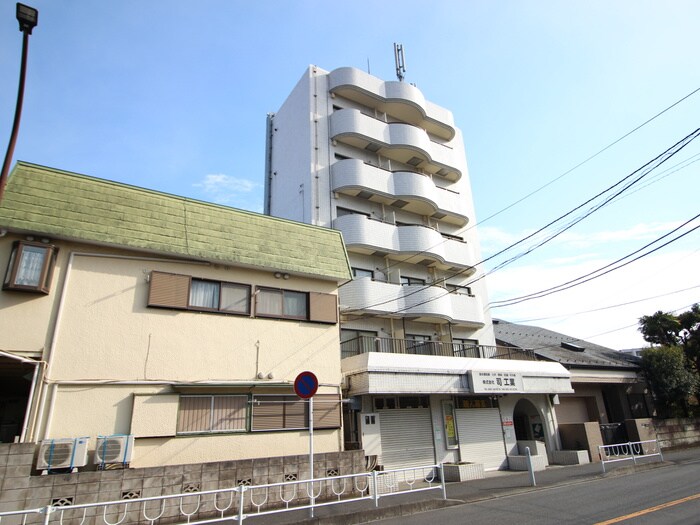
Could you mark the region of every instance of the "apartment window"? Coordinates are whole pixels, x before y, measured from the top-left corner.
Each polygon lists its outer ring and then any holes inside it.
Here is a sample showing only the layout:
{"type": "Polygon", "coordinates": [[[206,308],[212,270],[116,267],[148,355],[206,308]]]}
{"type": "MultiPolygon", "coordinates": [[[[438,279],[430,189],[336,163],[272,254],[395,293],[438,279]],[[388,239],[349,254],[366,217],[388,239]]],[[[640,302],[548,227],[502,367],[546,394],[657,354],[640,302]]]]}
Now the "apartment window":
{"type": "Polygon", "coordinates": [[[464,238],[460,236],[450,234],[442,232],[440,232],[442,237],[448,239],[457,241],[464,242],[464,238]]]}
{"type": "Polygon", "coordinates": [[[151,272],[148,305],[152,306],[209,311],[250,315],[250,305],[251,289],[250,285],[201,279],[186,275],[172,274],[157,271],[151,272]]]}
{"type": "Polygon", "coordinates": [[[189,306],[195,308],[201,308],[214,310],[218,310],[219,306],[220,283],[216,282],[197,279],[192,278],[190,287],[189,306]]]}
{"type": "Polygon", "coordinates": [[[407,276],[401,276],[400,279],[400,284],[403,285],[425,285],[426,283],[425,279],[407,276]]]}
{"type": "Polygon", "coordinates": [[[406,334],[406,353],[421,355],[433,355],[433,345],[431,341],[431,337],[426,335],[410,334],[406,334]]]}
{"type": "Polygon", "coordinates": [[[340,333],[341,343],[341,358],[349,357],[367,352],[382,351],[384,346],[382,341],[391,342],[391,339],[379,339],[376,331],[357,330],[347,329],[341,329],[340,333]]]}
{"type": "Polygon", "coordinates": [[[363,278],[368,277],[372,279],[374,279],[374,272],[375,271],[358,268],[354,268],[353,266],[352,270],[354,278],[363,278]]]}
{"type": "Polygon", "coordinates": [[[459,294],[464,295],[473,296],[471,288],[468,286],[462,286],[450,284],[446,284],[445,286],[448,291],[455,294],[459,294]]]}
{"type": "Polygon", "coordinates": [[[2,289],[44,293],[49,294],[51,279],[58,249],[52,245],[23,241],[15,241],[11,253],[2,289]]]}
{"type": "Polygon", "coordinates": [[[301,319],[308,319],[308,294],[304,292],[276,289],[262,288],[258,288],[256,295],[256,315],[259,316],[301,319]]]}
{"type": "MultiPolygon", "coordinates": [[[[201,279],[184,275],[153,271],[150,275],[150,287],[147,306],[154,307],[249,315],[251,311],[251,285],[201,279]]],[[[309,320],[314,322],[336,324],[338,311],[337,295],[317,292],[301,292],[275,289],[259,288],[257,293],[256,310],[258,316],[309,320]]]]}
{"type": "Polygon", "coordinates": [[[247,431],[247,416],[248,396],[244,395],[182,395],[180,399],[178,411],[177,434],[198,433],[238,432],[247,431]]]}
{"type": "Polygon", "coordinates": [[[479,358],[481,357],[479,343],[477,339],[459,338],[452,338],[453,346],[453,354],[458,357],[479,358]]]}
{"type": "Polygon", "coordinates": [[[369,218],[370,214],[342,207],[336,207],[336,216],[339,217],[347,215],[361,215],[365,216],[369,218]]]}

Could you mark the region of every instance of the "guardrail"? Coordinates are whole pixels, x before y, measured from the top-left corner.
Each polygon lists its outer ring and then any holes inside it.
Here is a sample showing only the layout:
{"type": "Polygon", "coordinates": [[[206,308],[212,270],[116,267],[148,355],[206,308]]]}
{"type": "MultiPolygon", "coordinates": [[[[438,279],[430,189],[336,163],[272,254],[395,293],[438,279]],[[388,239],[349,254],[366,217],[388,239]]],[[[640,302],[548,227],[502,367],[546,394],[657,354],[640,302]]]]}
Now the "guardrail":
{"type": "Polygon", "coordinates": [[[375,507],[379,505],[380,498],[400,494],[430,490],[441,490],[443,499],[447,499],[442,464],[406,468],[304,480],[298,480],[250,486],[239,486],[230,488],[143,498],[61,506],[49,506],[25,510],[0,512],[0,524],[5,525],[17,525],[64,523],[115,525],[146,522],[150,525],[161,523],[186,523],[190,525],[200,525],[225,521],[232,521],[240,525],[246,519],[285,512],[309,509],[311,517],[315,508],[373,499],[375,507]]]}
{"type": "Polygon", "coordinates": [[[602,445],[598,447],[602,466],[604,473],[606,463],[609,463],[632,460],[636,465],[637,459],[641,458],[657,456],[663,461],[663,457],[657,440],[648,440],[646,441],[631,442],[608,445],[602,445]]]}

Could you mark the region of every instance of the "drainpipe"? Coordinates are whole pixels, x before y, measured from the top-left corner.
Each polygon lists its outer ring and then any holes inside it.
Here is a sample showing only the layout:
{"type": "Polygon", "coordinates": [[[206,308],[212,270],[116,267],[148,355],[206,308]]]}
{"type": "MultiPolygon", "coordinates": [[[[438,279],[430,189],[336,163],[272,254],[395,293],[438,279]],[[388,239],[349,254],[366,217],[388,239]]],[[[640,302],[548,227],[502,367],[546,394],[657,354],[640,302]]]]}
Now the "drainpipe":
{"type": "Polygon", "coordinates": [[[264,211],[265,215],[270,215],[271,205],[272,181],[272,159],[273,137],[274,126],[273,121],[275,114],[273,113],[268,113],[267,118],[266,141],[266,150],[265,179],[264,190],[265,194],[264,211]]]}
{"type": "MultiPolygon", "coordinates": [[[[45,357],[46,366],[44,374],[41,400],[35,418],[35,424],[40,423],[40,419],[43,415],[44,410],[49,388],[49,384],[53,360],[52,357],[54,354],[66,296],[70,274],[75,256],[75,252],[71,252],[66,268],[59,302],[50,343],[48,351],[45,357]]],[[[42,439],[48,438],[57,388],[57,384],[52,384],[51,405],[50,411],[47,417],[42,434],[42,439]]],[[[35,426],[35,436],[40,435],[35,426]]],[[[36,442],[40,442],[37,438],[36,442]]]]}
{"type": "Polygon", "coordinates": [[[21,432],[20,439],[20,443],[24,443],[25,441],[29,424],[31,410],[34,400],[34,398],[37,386],[38,374],[41,363],[34,363],[34,369],[33,376],[31,384],[29,397],[27,403],[27,407],[25,411],[25,415],[21,432]]]}

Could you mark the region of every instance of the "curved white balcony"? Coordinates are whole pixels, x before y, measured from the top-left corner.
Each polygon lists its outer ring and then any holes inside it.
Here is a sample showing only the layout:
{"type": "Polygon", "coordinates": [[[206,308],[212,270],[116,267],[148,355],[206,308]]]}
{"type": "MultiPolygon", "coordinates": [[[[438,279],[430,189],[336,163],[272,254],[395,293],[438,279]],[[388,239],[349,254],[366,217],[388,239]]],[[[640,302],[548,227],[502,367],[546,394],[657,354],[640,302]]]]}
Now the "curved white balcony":
{"type": "Polygon", "coordinates": [[[449,293],[445,289],[435,286],[412,285],[408,286],[375,281],[368,278],[360,278],[348,283],[339,290],[341,313],[347,314],[360,312],[391,317],[409,317],[420,322],[447,323],[480,327],[484,325],[483,305],[478,297],[461,294],[449,293]]]}
{"type": "Polygon", "coordinates": [[[467,199],[457,193],[436,186],[429,177],[418,173],[403,171],[391,172],[365,163],[358,159],[346,159],[334,163],[331,168],[333,192],[354,196],[369,189],[374,194],[369,200],[389,205],[395,205],[407,211],[421,215],[430,216],[460,226],[465,226],[469,221],[467,199]]]}
{"type": "Polygon", "coordinates": [[[366,115],[356,109],[342,109],[331,114],[330,121],[331,138],[361,149],[369,148],[387,158],[418,167],[426,171],[453,181],[460,180],[462,173],[458,167],[462,164],[457,153],[451,148],[431,141],[427,133],[423,130],[410,124],[396,123],[386,123],[366,115]]]}
{"type": "MultiPolygon", "coordinates": [[[[339,216],[334,222],[334,228],[341,231],[348,250],[368,254],[378,251],[388,254],[391,258],[420,264],[426,262],[442,269],[468,270],[475,262],[470,245],[465,242],[443,237],[439,232],[425,226],[413,225],[398,226],[374,220],[360,214],[339,216]]],[[[474,272],[474,268],[463,273],[464,276],[474,272]]]]}
{"type": "Polygon", "coordinates": [[[456,134],[452,113],[446,109],[426,101],[422,93],[414,86],[408,83],[393,81],[385,81],[357,69],[349,67],[337,68],[329,73],[329,91],[343,97],[392,116],[400,120],[420,127],[432,134],[446,140],[452,140],[456,134]]]}

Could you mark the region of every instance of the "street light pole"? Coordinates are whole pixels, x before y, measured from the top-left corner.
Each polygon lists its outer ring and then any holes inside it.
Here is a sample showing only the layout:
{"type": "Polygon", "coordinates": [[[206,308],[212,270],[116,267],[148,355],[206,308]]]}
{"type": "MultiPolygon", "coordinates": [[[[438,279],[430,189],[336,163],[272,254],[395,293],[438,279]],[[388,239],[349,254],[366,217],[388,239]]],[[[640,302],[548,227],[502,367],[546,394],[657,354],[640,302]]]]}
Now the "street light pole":
{"type": "Polygon", "coordinates": [[[19,25],[19,29],[23,34],[21,65],[17,100],[13,125],[9,143],[0,175],[0,204],[3,197],[18,133],[23,102],[29,36],[38,23],[38,10],[17,2],[16,14],[19,25]]]}

